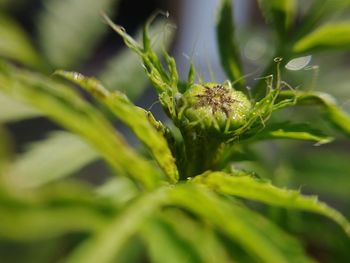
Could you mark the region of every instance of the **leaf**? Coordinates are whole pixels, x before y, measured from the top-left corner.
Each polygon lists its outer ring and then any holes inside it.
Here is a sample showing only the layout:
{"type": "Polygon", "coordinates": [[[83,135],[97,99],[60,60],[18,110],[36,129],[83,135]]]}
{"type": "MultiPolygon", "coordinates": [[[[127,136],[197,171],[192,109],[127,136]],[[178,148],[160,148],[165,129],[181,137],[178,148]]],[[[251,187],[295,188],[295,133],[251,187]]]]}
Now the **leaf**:
{"type": "Polygon", "coordinates": [[[30,240],[45,239],[60,235],[65,232],[87,232],[99,230],[105,222],[104,218],[91,211],[82,207],[72,207],[56,208],[24,208],[22,207],[18,209],[8,208],[0,208],[0,236],[3,238],[15,240],[30,240]]]}
{"type": "Polygon", "coordinates": [[[295,18],[297,6],[297,1],[293,0],[259,0],[259,4],[263,14],[268,22],[272,24],[275,28],[279,34],[281,36],[285,35],[293,23],[295,18]]]}
{"type": "Polygon", "coordinates": [[[120,263],[143,262],[145,257],[145,246],[138,236],[131,238],[125,245],[123,251],[118,255],[117,262],[120,263]]]}
{"type": "Polygon", "coordinates": [[[183,239],[178,236],[171,225],[164,220],[160,219],[152,220],[149,221],[143,229],[141,233],[142,237],[145,241],[148,247],[151,262],[157,263],[170,262],[168,263],[189,262],[198,263],[202,262],[198,255],[191,245],[183,239]]]}
{"type": "Polygon", "coordinates": [[[43,189],[32,191],[25,191],[13,187],[5,189],[1,184],[0,187],[0,236],[7,239],[20,241],[24,241],[46,239],[63,235],[64,234],[76,232],[96,232],[109,222],[110,212],[111,207],[103,200],[95,200],[90,189],[81,184],[64,184],[47,186],[43,189]]]}
{"type": "Polygon", "coordinates": [[[339,22],[337,23],[327,24],[320,27],[315,30],[297,41],[293,47],[293,51],[297,53],[308,53],[318,51],[342,50],[346,49],[347,51],[350,47],[350,22],[339,22]]]}
{"type": "Polygon", "coordinates": [[[321,1],[314,1],[308,11],[305,15],[303,19],[302,25],[298,29],[298,36],[303,36],[305,35],[331,17],[332,15],[344,13],[349,10],[350,4],[350,0],[325,0],[321,1]]]}
{"type": "Polygon", "coordinates": [[[0,14],[0,57],[2,57],[16,61],[25,65],[33,68],[40,69],[43,67],[43,62],[34,48],[28,37],[22,28],[15,21],[3,14],[0,14]]]}
{"type": "MultiPolygon", "coordinates": [[[[197,221],[184,213],[180,211],[174,210],[170,210],[162,213],[159,217],[173,228],[177,236],[186,241],[191,248],[200,256],[201,260],[200,262],[232,262],[228,254],[225,250],[224,244],[220,241],[212,226],[210,224],[206,224],[199,221],[197,221]]],[[[162,262],[168,262],[166,260],[162,262]]]]}
{"type": "Polygon", "coordinates": [[[139,190],[136,185],[132,182],[132,180],[126,177],[113,177],[105,183],[98,187],[95,191],[95,192],[99,197],[107,199],[112,202],[117,206],[120,207],[124,205],[129,201],[134,198],[139,194],[139,190]]]}
{"type": "Polygon", "coordinates": [[[283,100],[291,98],[294,100],[296,105],[317,105],[322,106],[326,119],[331,123],[338,129],[348,136],[350,136],[350,116],[340,108],[337,104],[336,100],[330,95],[326,93],[318,92],[289,91],[282,91],[279,95],[278,100],[283,100]]]}
{"type": "Polygon", "coordinates": [[[326,205],[325,203],[318,201],[316,196],[309,196],[309,197],[301,195],[300,192],[291,190],[281,189],[274,186],[269,183],[259,181],[249,176],[241,176],[237,177],[233,175],[222,172],[210,172],[197,177],[191,182],[202,184],[218,192],[226,194],[233,195],[256,201],[262,202],[266,204],[288,208],[298,209],[323,215],[333,220],[340,225],[350,237],[350,224],[344,216],[334,209],[326,205]]]}
{"type": "Polygon", "coordinates": [[[78,73],[62,71],[56,71],[55,74],[63,77],[79,85],[88,91],[100,102],[104,105],[119,119],[129,127],[152,154],[171,182],[175,183],[179,177],[174,157],[173,157],[166,140],[164,136],[164,128],[161,123],[155,121],[155,120],[151,113],[146,111],[145,110],[134,105],[128,100],[124,94],[117,92],[111,93],[101,85],[102,84],[93,78],[88,78],[78,73]],[[159,127],[156,127],[151,123],[155,123],[159,127]]]}
{"type": "MultiPolygon", "coordinates": [[[[110,90],[119,90],[126,94],[133,101],[139,97],[149,82],[147,76],[144,72],[145,70],[142,65],[142,61],[134,52],[129,49],[123,49],[122,51],[108,61],[107,66],[99,73],[98,78],[110,90]],[[126,71],[129,74],[125,74],[126,71]]],[[[150,30],[153,34],[157,38],[153,46],[156,54],[159,54],[163,48],[167,48],[170,44],[173,37],[173,31],[169,29],[168,22],[160,21],[153,24],[150,30]]],[[[141,34],[139,31],[137,39],[139,39],[141,34]]]]}
{"type": "Polygon", "coordinates": [[[137,233],[145,222],[151,217],[154,212],[158,210],[164,201],[168,198],[167,189],[161,188],[154,192],[148,193],[140,197],[126,208],[122,214],[118,216],[100,232],[81,244],[69,257],[65,262],[70,263],[80,262],[91,263],[97,262],[102,263],[112,262],[122,250],[127,241],[137,233]]]}
{"type": "Polygon", "coordinates": [[[221,63],[227,75],[231,81],[237,81],[238,86],[235,86],[235,89],[240,90],[246,92],[245,85],[245,81],[242,77],[242,69],[241,62],[238,45],[236,43],[234,34],[235,29],[234,28],[233,22],[232,7],[233,1],[229,0],[222,0],[218,19],[216,33],[217,31],[217,39],[220,57],[221,63]]]}
{"type": "Polygon", "coordinates": [[[106,160],[117,173],[130,176],[147,188],[153,188],[160,178],[158,170],[150,163],[128,146],[124,139],[103,116],[101,113],[84,100],[75,92],[71,89],[52,80],[40,75],[17,69],[5,64],[0,64],[0,89],[13,97],[29,104],[44,112],[49,117],[66,128],[82,137],[106,160]]]}
{"type": "Polygon", "coordinates": [[[58,0],[50,0],[43,3],[45,7],[44,11],[40,14],[38,22],[39,36],[43,51],[49,62],[55,67],[63,68],[67,69],[76,66],[85,59],[96,46],[100,38],[106,30],[106,25],[101,22],[100,12],[104,10],[111,10],[115,11],[115,3],[119,2],[116,0],[68,0],[64,1],[58,0]]]}
{"type": "Polygon", "coordinates": [[[25,153],[18,156],[15,162],[11,165],[11,169],[7,173],[6,178],[19,187],[37,187],[42,185],[72,174],[84,166],[98,158],[98,154],[88,145],[77,136],[66,132],[52,132],[47,139],[31,144],[29,148],[25,153]]]}
{"type": "Polygon", "coordinates": [[[0,90],[0,123],[11,122],[13,122],[25,119],[38,117],[41,116],[41,113],[33,108],[17,101],[6,95],[2,92],[0,90]]]}
{"type": "Polygon", "coordinates": [[[299,243],[294,239],[287,235],[269,221],[252,211],[236,203],[228,201],[215,195],[204,188],[193,185],[185,185],[180,187],[175,188],[170,194],[172,204],[183,208],[190,211],[203,220],[209,222],[228,237],[239,244],[250,256],[257,258],[259,262],[313,262],[305,254],[299,243]]]}
{"type": "Polygon", "coordinates": [[[277,123],[270,125],[264,129],[261,133],[257,134],[252,140],[280,139],[288,139],[307,140],[316,142],[316,146],[317,145],[325,144],[331,142],[334,138],[325,135],[320,131],[313,129],[307,124],[294,124],[287,122],[282,123],[277,123]]]}
{"type": "Polygon", "coordinates": [[[151,22],[156,18],[157,13],[150,18],[144,26],[143,37],[143,47],[138,43],[129,35],[125,31],[125,29],[120,26],[116,25],[105,15],[103,16],[105,21],[109,24],[114,31],[121,36],[127,46],[142,58],[147,75],[159,95],[159,99],[161,104],[166,111],[166,113],[174,119],[177,115],[175,108],[175,101],[174,96],[178,91],[178,74],[174,58],[169,56],[169,55],[164,49],[163,56],[167,69],[163,65],[156,53],[153,51],[149,34],[149,29],[151,22]]]}

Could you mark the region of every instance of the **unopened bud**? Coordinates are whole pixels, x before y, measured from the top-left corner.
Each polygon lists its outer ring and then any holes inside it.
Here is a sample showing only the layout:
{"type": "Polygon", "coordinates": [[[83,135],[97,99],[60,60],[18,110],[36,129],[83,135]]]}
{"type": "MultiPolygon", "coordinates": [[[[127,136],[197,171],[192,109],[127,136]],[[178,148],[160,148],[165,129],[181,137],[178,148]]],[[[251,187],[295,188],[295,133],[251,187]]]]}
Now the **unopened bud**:
{"type": "Polygon", "coordinates": [[[247,97],[242,92],[234,90],[227,84],[222,85],[214,83],[206,83],[202,84],[193,84],[183,95],[183,108],[185,106],[184,115],[190,123],[198,124],[203,129],[209,130],[214,129],[218,131],[224,131],[233,130],[243,125],[246,121],[251,109],[251,104],[247,97]]]}

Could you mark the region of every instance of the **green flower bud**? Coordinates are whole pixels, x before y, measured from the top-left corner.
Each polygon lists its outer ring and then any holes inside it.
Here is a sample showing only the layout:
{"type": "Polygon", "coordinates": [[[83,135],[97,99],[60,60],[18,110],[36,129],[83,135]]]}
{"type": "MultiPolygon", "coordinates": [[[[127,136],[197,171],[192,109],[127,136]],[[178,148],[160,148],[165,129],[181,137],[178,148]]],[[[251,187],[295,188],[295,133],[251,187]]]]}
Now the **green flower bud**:
{"type": "Polygon", "coordinates": [[[243,125],[246,121],[251,109],[251,104],[247,97],[242,92],[234,90],[227,84],[205,83],[203,84],[194,84],[184,93],[182,98],[184,110],[183,115],[188,121],[200,127],[205,130],[210,130],[214,129],[221,132],[231,131],[243,125]]]}

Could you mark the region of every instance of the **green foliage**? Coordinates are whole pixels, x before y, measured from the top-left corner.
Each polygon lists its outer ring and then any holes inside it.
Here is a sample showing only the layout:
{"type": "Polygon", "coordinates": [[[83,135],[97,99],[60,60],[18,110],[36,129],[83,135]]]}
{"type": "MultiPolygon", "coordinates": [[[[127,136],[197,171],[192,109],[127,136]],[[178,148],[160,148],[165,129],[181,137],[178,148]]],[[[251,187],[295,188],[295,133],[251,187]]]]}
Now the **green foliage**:
{"type": "MultiPolygon", "coordinates": [[[[345,27],[317,26],[312,15],[307,14],[303,17],[308,23],[299,29],[295,27],[297,1],[259,1],[261,9],[278,36],[276,53],[253,90],[253,99],[244,94],[246,80],[240,60],[239,45],[235,36],[231,0],[222,0],[217,25],[218,44],[222,63],[229,80],[223,83],[195,83],[196,75],[194,65],[190,66],[187,80],[180,82],[175,61],[161,44],[154,48],[150,33],[154,15],[145,24],[141,43],[135,40],[120,26],[116,25],[104,14],[104,19],[138,58],[123,53],[112,60],[111,65],[120,62],[116,71],[120,74],[131,73],[126,82],[123,77],[114,79],[110,65],[99,73],[107,88],[96,79],[74,72],[59,70],[52,76],[23,69],[23,65],[32,66],[30,59],[15,56],[5,49],[3,57],[21,63],[22,67],[3,59],[0,65],[0,90],[6,108],[20,103],[17,109],[9,109],[1,122],[11,122],[37,116],[45,116],[68,131],[53,132],[44,140],[34,143],[11,162],[11,143],[6,129],[0,128],[0,238],[3,243],[27,244],[42,241],[52,242],[52,246],[60,248],[53,240],[75,236],[75,242],[59,256],[61,262],[201,262],[314,262],[313,257],[306,252],[312,228],[306,219],[292,223],[291,217],[300,219],[295,210],[321,215],[332,220],[343,228],[339,240],[349,240],[350,224],[344,215],[312,195],[306,195],[298,191],[285,189],[293,180],[273,184],[262,178],[269,177],[274,181],[274,174],[287,177],[291,174],[334,176],[338,168],[348,169],[348,155],[336,159],[336,169],[324,155],[302,157],[296,143],[292,158],[285,153],[275,157],[284,165],[271,168],[250,148],[253,143],[273,139],[309,140],[320,146],[338,138],[338,134],[313,122],[309,125],[286,116],[287,108],[306,105],[319,106],[327,121],[345,135],[350,136],[350,116],[326,93],[300,89],[296,91],[282,79],[285,64],[300,53],[338,49],[347,46],[346,36],[336,37],[345,27]],[[121,90],[130,88],[131,97],[137,97],[146,83],[146,76],[152,83],[171,124],[160,122],[148,111],[134,105],[121,90]],[[104,172],[113,177],[97,186],[88,184],[78,177],[68,178],[99,157],[112,169],[104,172]],[[110,121],[113,117],[125,124],[150,154],[145,155],[131,147],[110,121]],[[256,167],[264,167],[268,174],[243,169],[242,161],[258,160],[256,167]],[[255,202],[266,204],[271,210],[271,214],[260,215],[265,209],[255,202]],[[96,106],[82,95],[86,93],[96,101],[96,106]],[[282,225],[277,218],[288,215],[282,225]],[[273,116],[280,109],[281,121],[273,116]],[[142,70],[141,61],[144,67],[144,76],[140,76],[142,70]]],[[[84,59],[97,43],[96,36],[102,35],[104,26],[94,10],[112,6],[112,1],[96,2],[80,11],[81,1],[71,0],[67,6],[60,1],[49,1],[46,5],[56,16],[45,13],[41,14],[40,34],[45,55],[52,66],[72,67],[84,59]],[[76,25],[76,30],[66,31],[67,23],[76,25]],[[81,29],[88,22],[92,30],[81,29]],[[61,18],[72,13],[67,21],[61,18]],[[78,40],[87,43],[83,48],[78,40]]],[[[329,14],[317,3],[309,9],[319,17],[326,18],[329,14]]],[[[337,192],[337,182],[311,180],[316,186],[333,185],[332,192],[337,192]]],[[[13,36],[23,34],[16,28],[13,36]]],[[[337,1],[338,6],[343,6],[343,1],[337,1]]]]}
{"type": "Polygon", "coordinates": [[[49,135],[47,139],[31,144],[26,152],[17,157],[13,164],[7,173],[5,178],[22,187],[37,187],[50,182],[72,174],[82,167],[98,158],[96,152],[77,136],[66,132],[55,132],[49,135]]]}
{"type": "Polygon", "coordinates": [[[221,62],[230,80],[233,81],[237,80],[238,83],[236,89],[239,90],[244,91],[244,79],[241,78],[242,74],[241,63],[238,48],[235,41],[233,20],[232,11],[232,1],[226,0],[222,2],[220,13],[221,14],[218,18],[219,20],[217,23],[217,37],[221,62]]]}
{"type": "Polygon", "coordinates": [[[321,131],[313,129],[309,125],[305,124],[293,124],[286,122],[282,123],[276,123],[273,125],[268,126],[258,135],[253,139],[256,140],[279,139],[290,139],[305,140],[314,141],[318,145],[330,143],[334,138],[323,134],[321,131]]]}
{"type": "Polygon", "coordinates": [[[29,106],[23,104],[2,93],[0,93],[0,122],[2,123],[9,122],[13,122],[21,120],[41,116],[40,112],[29,106]]]}
{"type": "Polygon", "coordinates": [[[314,31],[297,41],[294,46],[293,50],[298,53],[307,53],[312,51],[329,50],[336,49],[334,50],[343,49],[350,49],[350,39],[349,35],[350,31],[350,22],[340,22],[338,23],[334,23],[325,25],[318,28],[314,31]]]}
{"type": "Polygon", "coordinates": [[[92,190],[87,187],[83,184],[69,183],[62,183],[31,191],[24,191],[18,192],[10,191],[2,186],[0,198],[1,202],[0,233],[2,237],[11,240],[24,241],[43,240],[54,237],[60,236],[68,232],[94,232],[98,231],[109,221],[108,214],[113,214],[112,206],[108,206],[101,200],[94,198],[92,190]]]}
{"type": "Polygon", "coordinates": [[[315,105],[323,107],[324,113],[327,120],[331,123],[338,129],[348,136],[350,135],[350,118],[348,114],[338,106],[335,99],[330,95],[325,93],[317,92],[293,92],[285,91],[280,94],[280,97],[283,101],[287,98],[296,98],[295,105],[315,105]]]}
{"type": "Polygon", "coordinates": [[[233,202],[228,202],[200,188],[190,187],[178,187],[173,196],[175,203],[179,206],[188,209],[200,217],[211,222],[216,227],[223,232],[230,238],[242,246],[251,257],[255,257],[263,262],[294,262],[310,262],[310,260],[305,256],[301,247],[295,240],[284,233],[274,225],[256,213],[233,202]]]}
{"type": "Polygon", "coordinates": [[[39,69],[43,66],[42,61],[37,52],[29,41],[28,37],[22,28],[14,21],[10,18],[3,14],[1,14],[0,19],[0,33],[1,37],[0,48],[0,56],[22,63],[25,65],[38,69],[39,69]]]}
{"type": "Polygon", "coordinates": [[[280,207],[299,209],[322,214],[332,219],[345,229],[344,230],[350,235],[350,224],[340,213],[321,202],[318,202],[317,197],[304,197],[297,191],[286,190],[275,187],[269,183],[265,183],[255,179],[247,175],[236,177],[232,173],[232,175],[220,172],[213,172],[198,176],[192,182],[203,184],[219,192],[262,202],[271,205],[282,206],[280,207]]]}
{"type": "MultiPolygon", "coordinates": [[[[110,59],[104,69],[103,68],[98,77],[105,86],[110,90],[119,90],[126,94],[132,100],[138,98],[149,81],[147,77],[144,73],[144,69],[142,67],[142,61],[131,49],[125,49],[110,59]],[[128,75],[124,73],[128,71],[128,75]],[[131,76],[133,76],[131,81],[131,76]]],[[[150,29],[152,37],[156,40],[151,44],[157,54],[161,53],[162,49],[170,45],[172,39],[173,31],[168,21],[155,21],[155,22],[150,29]]],[[[143,33],[138,31],[136,39],[140,39],[143,33]]]]}
{"type": "Polygon", "coordinates": [[[178,179],[178,172],[175,163],[175,161],[171,153],[166,140],[164,136],[165,132],[165,128],[162,123],[155,120],[152,114],[132,104],[125,96],[125,95],[118,92],[109,93],[96,79],[91,78],[87,78],[78,73],[65,72],[61,71],[57,71],[55,74],[59,75],[78,84],[89,92],[100,102],[108,108],[115,116],[126,124],[145,145],[153,155],[165,173],[169,178],[171,182],[175,183],[178,179]]]}
{"type": "Polygon", "coordinates": [[[273,25],[279,34],[282,38],[288,31],[294,22],[295,17],[296,13],[297,1],[295,0],[259,0],[259,4],[267,21],[273,25]]]}
{"type": "Polygon", "coordinates": [[[44,53],[48,60],[53,66],[67,69],[77,65],[81,60],[86,59],[87,56],[96,45],[99,38],[107,27],[100,21],[100,14],[95,10],[110,10],[117,1],[107,0],[94,1],[90,0],[86,1],[78,0],[58,1],[60,0],[51,0],[45,2],[45,10],[38,21],[39,35],[44,53]]]}
{"type": "Polygon", "coordinates": [[[22,70],[13,68],[3,64],[1,67],[2,75],[0,75],[0,89],[10,95],[34,106],[38,109],[46,113],[47,116],[88,140],[91,145],[103,156],[115,171],[121,174],[128,174],[140,179],[146,188],[152,188],[156,182],[158,177],[158,173],[152,165],[151,165],[132,149],[127,144],[123,138],[113,128],[111,123],[105,119],[101,113],[84,100],[75,92],[71,89],[43,76],[35,75],[22,70]],[[122,151],[122,156],[118,153],[122,151]],[[119,155],[119,159],[114,157],[119,155]]]}

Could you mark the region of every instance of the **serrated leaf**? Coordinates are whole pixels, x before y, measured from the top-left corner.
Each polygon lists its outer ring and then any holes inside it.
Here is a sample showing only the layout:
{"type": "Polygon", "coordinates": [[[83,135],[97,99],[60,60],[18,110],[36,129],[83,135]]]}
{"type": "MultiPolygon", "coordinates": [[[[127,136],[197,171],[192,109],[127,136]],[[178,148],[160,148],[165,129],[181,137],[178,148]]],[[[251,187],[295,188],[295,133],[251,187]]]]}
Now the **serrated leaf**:
{"type": "Polygon", "coordinates": [[[241,62],[238,45],[235,40],[235,31],[233,23],[232,6],[233,4],[231,0],[222,0],[216,29],[218,46],[220,57],[221,63],[227,75],[231,81],[238,81],[237,86],[234,88],[238,90],[246,91],[244,84],[245,81],[242,77],[242,69],[241,62]]]}
{"type": "Polygon", "coordinates": [[[307,124],[295,124],[287,122],[282,123],[278,123],[272,124],[267,127],[260,133],[251,139],[253,140],[257,140],[280,139],[292,139],[301,140],[314,141],[318,145],[325,144],[331,142],[334,138],[324,135],[322,132],[312,128],[307,124]]]}
{"type": "Polygon", "coordinates": [[[209,222],[228,237],[239,244],[247,253],[262,262],[314,262],[306,256],[302,248],[298,242],[286,234],[270,222],[256,213],[236,203],[228,201],[215,195],[204,188],[192,185],[187,185],[177,188],[170,192],[170,197],[173,204],[190,211],[203,220],[209,222]]]}
{"type": "Polygon", "coordinates": [[[257,201],[272,205],[288,208],[298,209],[310,212],[318,213],[331,219],[340,225],[350,237],[350,224],[343,215],[334,209],[319,201],[316,196],[302,196],[299,191],[289,190],[278,188],[269,183],[258,181],[256,179],[249,176],[236,176],[222,172],[210,172],[196,177],[192,182],[204,185],[221,193],[242,197],[248,199],[257,201]]]}
{"type": "MultiPolygon", "coordinates": [[[[119,90],[126,94],[131,100],[137,99],[141,94],[149,81],[144,69],[142,65],[142,61],[134,52],[129,49],[125,49],[118,53],[108,61],[107,66],[99,73],[98,78],[110,90],[119,90]],[[129,74],[125,74],[126,71],[129,74]]],[[[167,48],[170,44],[173,37],[173,31],[169,29],[168,22],[160,21],[152,25],[150,30],[151,34],[155,36],[155,40],[153,46],[156,54],[159,54],[163,48],[167,48]]],[[[141,31],[137,35],[136,39],[140,39],[141,31]]]]}
{"type": "Polygon", "coordinates": [[[70,175],[94,160],[98,159],[98,155],[93,149],[77,136],[66,132],[61,131],[50,133],[47,139],[31,144],[28,150],[23,154],[19,155],[7,173],[6,178],[19,187],[37,187],[70,175]]]}
{"type": "Polygon", "coordinates": [[[45,7],[39,17],[38,24],[40,44],[42,45],[43,52],[49,61],[54,67],[65,68],[65,69],[73,67],[86,58],[96,45],[106,29],[106,25],[101,20],[100,11],[114,11],[117,0],[68,0],[64,1],[58,0],[50,0],[43,3],[45,7]]]}
{"type": "Polygon", "coordinates": [[[318,105],[323,107],[324,114],[327,120],[331,123],[338,129],[344,133],[348,136],[350,136],[350,116],[338,106],[336,100],[329,94],[320,92],[286,91],[282,91],[279,95],[279,100],[282,100],[290,98],[294,99],[296,105],[318,105]]]}
{"type": "Polygon", "coordinates": [[[42,68],[43,63],[37,52],[34,48],[28,37],[22,28],[14,21],[10,18],[4,15],[5,14],[0,14],[0,57],[2,57],[16,61],[30,67],[38,69],[42,68]]]}
{"type": "Polygon", "coordinates": [[[162,204],[168,197],[167,192],[168,190],[161,188],[154,192],[146,194],[140,197],[126,208],[122,214],[118,216],[100,232],[81,244],[68,258],[65,262],[70,263],[80,262],[91,263],[99,262],[100,263],[107,263],[113,261],[122,250],[127,241],[137,233],[145,222],[150,218],[153,213],[159,209],[162,204]]]}
{"type": "Polygon", "coordinates": [[[339,50],[350,49],[350,22],[339,22],[325,25],[318,28],[312,32],[297,41],[293,47],[293,51],[297,53],[306,53],[327,50],[325,51],[335,50],[339,50]]]}
{"type": "Polygon", "coordinates": [[[293,0],[259,0],[259,4],[263,14],[268,22],[273,25],[280,35],[284,35],[288,30],[291,26],[294,20],[296,13],[297,1],[293,0]]]}
{"type": "Polygon", "coordinates": [[[159,173],[155,167],[129,147],[124,139],[103,116],[100,112],[80,97],[78,93],[69,88],[41,75],[13,68],[5,64],[0,64],[0,89],[9,95],[15,98],[30,104],[45,113],[48,117],[84,138],[111,166],[118,173],[129,176],[142,184],[145,188],[152,188],[159,179],[159,173]]]}
{"type": "Polygon", "coordinates": [[[146,111],[143,109],[132,104],[124,94],[117,92],[111,93],[101,85],[102,84],[93,78],[88,78],[78,73],[73,72],[57,71],[55,74],[63,77],[79,85],[88,91],[100,102],[104,105],[119,119],[123,122],[134,132],[137,137],[148,149],[152,154],[171,182],[175,183],[179,177],[174,157],[173,157],[167,142],[164,136],[164,128],[161,123],[157,123],[151,113],[146,111]],[[158,127],[156,127],[151,123],[155,123],[158,127]]]}
{"type": "Polygon", "coordinates": [[[125,29],[120,26],[116,25],[105,15],[104,16],[105,20],[117,34],[121,36],[125,44],[141,58],[142,58],[146,73],[159,95],[160,102],[165,109],[167,114],[176,119],[176,116],[174,94],[178,93],[178,74],[174,58],[169,55],[164,49],[163,52],[163,57],[167,67],[166,69],[152,47],[149,32],[149,28],[152,21],[154,20],[155,16],[151,17],[145,24],[143,32],[143,46],[134,40],[131,36],[126,33],[125,29]]]}
{"type": "Polygon", "coordinates": [[[21,120],[38,117],[42,115],[40,112],[31,107],[17,101],[10,97],[5,95],[4,93],[0,91],[0,123],[11,122],[19,121],[21,120]]]}

